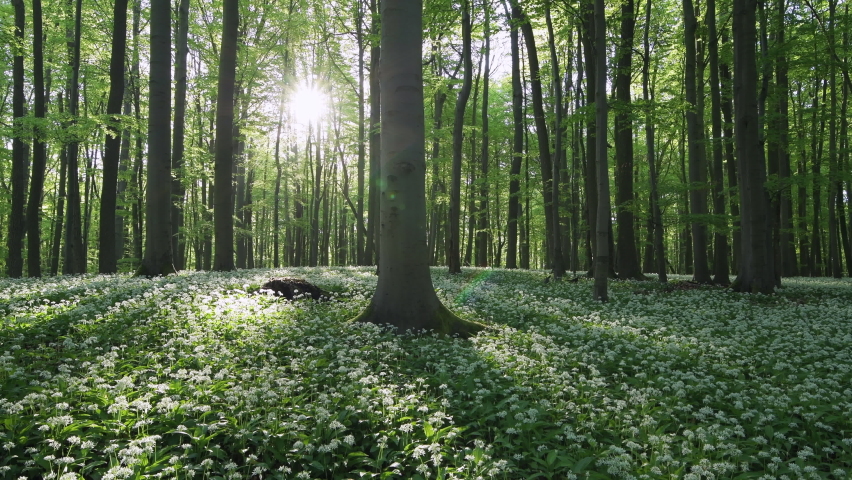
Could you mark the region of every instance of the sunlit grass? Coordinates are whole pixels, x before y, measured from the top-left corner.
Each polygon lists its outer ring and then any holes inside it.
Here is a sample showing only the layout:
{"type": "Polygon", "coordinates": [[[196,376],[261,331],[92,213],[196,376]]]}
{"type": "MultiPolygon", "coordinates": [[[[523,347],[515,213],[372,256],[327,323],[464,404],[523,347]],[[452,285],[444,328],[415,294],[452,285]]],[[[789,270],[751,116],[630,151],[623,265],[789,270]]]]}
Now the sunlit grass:
{"type": "Polygon", "coordinates": [[[789,278],[775,296],[740,295],[716,288],[664,289],[650,282],[614,282],[609,304],[593,303],[589,281],[544,283],[544,273],[469,268],[455,277],[433,269],[434,282],[443,301],[459,314],[490,326],[471,341],[423,335],[397,336],[375,326],[347,322],[367,305],[376,281],[372,267],[240,271],[232,274],[192,273],[152,280],[113,275],[0,281],[0,478],[320,478],[485,478],[848,478],[852,457],[852,281],[789,278]],[[273,276],[300,276],[335,294],[331,302],[285,301],[251,292],[273,276]]]}

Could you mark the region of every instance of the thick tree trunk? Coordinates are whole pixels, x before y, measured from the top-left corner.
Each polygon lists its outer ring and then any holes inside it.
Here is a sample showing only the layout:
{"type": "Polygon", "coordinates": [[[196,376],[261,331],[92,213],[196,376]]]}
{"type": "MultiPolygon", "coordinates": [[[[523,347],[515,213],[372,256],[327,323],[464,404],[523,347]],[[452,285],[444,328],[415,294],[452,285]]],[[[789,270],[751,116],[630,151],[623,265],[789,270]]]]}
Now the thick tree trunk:
{"type": "Polygon", "coordinates": [[[562,278],[566,270],[565,264],[563,239],[561,226],[560,203],[561,159],[564,153],[563,136],[564,130],[562,126],[563,120],[563,106],[562,75],[559,65],[555,39],[550,10],[550,0],[546,0],[545,5],[545,17],[548,35],[548,44],[550,56],[552,75],[551,74],[554,108],[555,112],[554,141],[554,150],[551,158],[550,183],[550,192],[551,200],[550,211],[545,213],[551,217],[552,230],[549,239],[552,263],[552,270],[554,278],[562,278]]]}
{"type": "MultiPolygon", "coordinates": [[[[103,182],[100,208],[99,243],[99,273],[116,273],[118,254],[115,249],[118,177],[121,148],[121,132],[117,125],[110,125],[107,129],[103,160],[103,182]]],[[[124,71],[126,43],[127,0],[115,0],[113,17],[113,38],[110,65],[110,88],[107,106],[107,115],[121,115],[125,84],[124,71]]]]}
{"type": "Polygon", "coordinates": [[[171,216],[167,212],[171,212],[171,127],[171,9],[169,0],[151,0],[151,47],[149,95],[148,142],[148,161],[147,165],[145,251],[141,265],[136,275],[147,276],[157,276],[175,273],[171,244],[171,216]]]}
{"type": "MultiPolygon", "coordinates": [[[[41,214],[47,159],[46,145],[44,141],[46,132],[36,127],[33,149],[33,157],[29,196],[26,215],[28,221],[26,222],[28,251],[27,262],[28,277],[41,277],[41,214]]],[[[34,112],[35,118],[45,118],[46,112],[44,69],[42,5],[41,0],[33,0],[32,6],[33,12],[33,40],[34,112]]]]}
{"type": "Polygon", "coordinates": [[[224,0],[223,32],[221,44],[216,115],[214,214],[214,232],[216,249],[214,259],[213,270],[226,271],[234,270],[234,233],[232,180],[233,158],[233,138],[236,58],[239,20],[239,0],[224,0]]]}
{"type": "Polygon", "coordinates": [[[735,126],[740,179],[739,186],[742,209],[742,250],[740,270],[732,288],[736,291],[768,294],[773,293],[776,283],[771,237],[772,230],[768,195],[765,189],[766,173],[764,154],[759,128],[756,85],[758,76],[755,57],[756,31],[755,27],[756,13],[756,0],[735,0],[733,10],[733,28],[735,55],[734,72],[734,92],[737,108],[735,126]]]}
{"type": "Polygon", "coordinates": [[[433,330],[443,334],[468,336],[481,329],[481,325],[459,319],[443,306],[435,293],[430,277],[426,239],[425,172],[425,140],[422,65],[422,2],[418,0],[382,0],[382,48],[381,67],[382,97],[381,218],[381,270],[376,291],[369,306],[356,320],[394,326],[399,332],[433,330]]]}

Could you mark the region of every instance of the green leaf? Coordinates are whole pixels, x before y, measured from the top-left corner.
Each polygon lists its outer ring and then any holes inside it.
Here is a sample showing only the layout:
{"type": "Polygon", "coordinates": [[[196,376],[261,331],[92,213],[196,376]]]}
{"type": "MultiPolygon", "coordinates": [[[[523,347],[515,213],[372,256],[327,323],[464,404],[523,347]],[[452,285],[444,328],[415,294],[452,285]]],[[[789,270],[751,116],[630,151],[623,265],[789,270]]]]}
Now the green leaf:
{"type": "Polygon", "coordinates": [[[595,456],[590,456],[582,459],[573,465],[572,470],[574,473],[578,473],[582,472],[595,460],[595,456]]]}

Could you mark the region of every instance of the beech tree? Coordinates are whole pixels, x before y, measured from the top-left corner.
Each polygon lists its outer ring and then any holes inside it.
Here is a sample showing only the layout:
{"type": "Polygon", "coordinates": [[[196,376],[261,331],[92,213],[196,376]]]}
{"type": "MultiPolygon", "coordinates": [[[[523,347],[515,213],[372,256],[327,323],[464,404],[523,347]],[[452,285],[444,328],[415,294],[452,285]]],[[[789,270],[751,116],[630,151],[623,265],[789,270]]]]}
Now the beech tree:
{"type": "Polygon", "coordinates": [[[442,334],[468,336],[483,328],[479,324],[458,318],[441,303],[432,285],[428,262],[429,256],[426,242],[425,145],[422,57],[422,0],[381,0],[381,59],[380,63],[381,101],[381,137],[380,248],[381,268],[375,293],[368,307],[355,320],[394,326],[399,332],[433,330],[442,334]]]}
{"type": "Polygon", "coordinates": [[[171,141],[170,117],[171,112],[171,9],[169,0],[151,0],[151,50],[149,94],[148,146],[145,253],[137,275],[156,276],[175,273],[171,244],[171,141]]]}
{"type": "Polygon", "coordinates": [[[771,221],[768,193],[765,188],[766,176],[765,156],[759,132],[757,84],[758,71],[755,52],[756,38],[756,0],[734,0],[733,19],[733,36],[735,52],[734,67],[735,128],[738,169],[740,176],[739,187],[742,221],[742,252],[738,275],[731,287],[736,291],[771,294],[776,286],[771,221]]]}

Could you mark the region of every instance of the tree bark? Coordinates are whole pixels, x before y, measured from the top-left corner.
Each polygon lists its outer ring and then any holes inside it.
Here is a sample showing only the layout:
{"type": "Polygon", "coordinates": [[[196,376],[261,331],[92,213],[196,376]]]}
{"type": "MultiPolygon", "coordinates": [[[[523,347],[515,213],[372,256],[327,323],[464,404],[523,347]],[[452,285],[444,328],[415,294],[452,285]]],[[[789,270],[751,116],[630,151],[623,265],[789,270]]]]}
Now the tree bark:
{"type": "Polygon", "coordinates": [[[215,251],[213,269],[219,271],[230,271],[235,269],[234,260],[234,233],[232,180],[233,158],[233,137],[236,59],[239,19],[239,0],[224,0],[223,34],[221,43],[216,116],[214,214],[215,251]]]}
{"type": "Polygon", "coordinates": [[[176,46],[175,59],[175,95],[172,164],[173,179],[171,189],[172,196],[171,213],[171,238],[175,269],[182,270],[186,268],[186,235],[184,231],[184,199],[186,192],[183,179],[185,175],[184,168],[185,161],[184,157],[187,81],[187,66],[186,61],[188,49],[187,45],[189,0],[180,0],[178,8],[178,17],[176,37],[175,42],[176,46]]]}
{"type": "Polygon", "coordinates": [[[616,183],[617,187],[616,195],[618,235],[617,242],[617,268],[619,279],[644,279],[639,261],[634,229],[634,196],[633,179],[634,161],[631,88],[632,64],[635,24],[635,8],[633,0],[621,0],[621,42],[618,48],[615,77],[617,108],[615,114],[616,183]]]}
{"type": "Polygon", "coordinates": [[[658,282],[667,283],[666,258],[663,236],[663,228],[661,214],[659,205],[658,178],[656,166],[656,150],[655,125],[653,116],[654,98],[650,84],[650,47],[649,34],[651,22],[651,10],[652,0],[647,0],[645,16],[645,25],[643,37],[644,50],[643,65],[643,98],[646,104],[645,124],[646,136],[646,152],[649,170],[651,217],[653,226],[653,246],[658,282]]]}
{"type": "Polygon", "coordinates": [[[756,0],[733,0],[733,29],[735,56],[734,69],[734,92],[736,107],[735,133],[740,177],[739,187],[742,209],[742,249],[740,271],[732,286],[735,291],[769,294],[774,292],[776,284],[771,237],[772,231],[768,195],[765,189],[766,173],[764,154],[759,128],[756,85],[758,76],[755,56],[756,34],[755,24],[756,16],[756,0]]]}
{"type": "Polygon", "coordinates": [[[26,163],[26,146],[23,140],[24,129],[22,123],[24,115],[26,99],[24,93],[24,49],[25,9],[23,0],[13,0],[15,24],[14,35],[18,43],[13,59],[13,126],[11,187],[12,193],[9,223],[9,233],[7,239],[7,273],[9,277],[20,278],[23,274],[23,250],[25,234],[25,213],[27,168],[26,163]]]}
{"type": "Polygon", "coordinates": [[[520,193],[520,175],[523,158],[524,128],[523,90],[521,82],[520,67],[519,36],[518,23],[521,19],[516,17],[519,12],[513,9],[511,15],[504,1],[507,19],[510,24],[511,73],[512,91],[513,136],[512,147],[512,158],[509,175],[509,191],[507,229],[507,248],[506,267],[511,269],[517,268],[518,246],[518,224],[521,220],[520,193]]]}
{"type": "MultiPolygon", "coordinates": [[[[117,125],[108,125],[107,129],[103,160],[102,196],[100,207],[99,244],[99,273],[109,274],[117,271],[117,253],[115,249],[118,177],[121,148],[121,131],[117,125]]],[[[115,115],[110,120],[117,122],[119,116],[122,112],[125,82],[124,73],[126,42],[127,0],[115,0],[113,16],[113,38],[110,65],[110,88],[107,106],[107,115],[115,115]]]]}
{"type": "Polygon", "coordinates": [[[171,108],[171,10],[169,0],[152,0],[151,6],[150,41],[151,46],[149,94],[148,143],[148,161],[147,165],[145,251],[142,262],[136,274],[141,276],[157,276],[175,273],[171,240],[171,216],[167,212],[171,212],[171,130],[170,126],[171,108]]]}
{"type": "Polygon", "coordinates": [[[483,5],[485,18],[484,29],[484,46],[483,53],[484,57],[482,111],[482,140],[480,154],[479,204],[477,208],[476,243],[476,249],[475,262],[478,267],[488,267],[488,254],[487,249],[490,235],[489,230],[488,205],[489,185],[489,118],[488,114],[489,102],[490,57],[491,53],[490,46],[490,13],[488,3],[483,5]]]}
{"type": "Polygon", "coordinates": [[[459,319],[442,305],[433,288],[429,271],[426,238],[425,175],[425,140],[422,65],[422,0],[383,0],[382,5],[382,50],[380,74],[382,86],[382,145],[381,168],[382,181],[381,198],[381,270],[376,291],[368,307],[356,320],[391,325],[399,332],[433,330],[441,334],[468,336],[480,330],[482,325],[459,319]]]}
{"type": "Polygon", "coordinates": [[[554,211],[557,207],[553,194],[553,169],[548,128],[544,108],[539,63],[533,28],[528,17],[521,8],[518,0],[511,0],[513,9],[517,9],[519,13],[520,26],[525,42],[530,71],[530,88],[532,100],[536,134],[538,143],[545,212],[545,222],[546,236],[552,255],[552,263],[551,267],[557,276],[564,274],[564,268],[561,250],[561,241],[554,241],[558,238],[555,232],[554,217],[554,211]]]}
{"type": "MultiPolygon", "coordinates": [[[[71,142],[67,144],[67,217],[65,223],[65,261],[63,270],[64,274],[81,274],[86,272],[86,266],[85,247],[82,232],[81,204],[79,181],[79,143],[76,138],[72,138],[71,142]]],[[[69,107],[68,111],[73,123],[79,114],[79,83],[81,20],[82,0],[76,0],[74,11],[74,28],[68,43],[69,54],[71,58],[71,76],[68,90],[69,98],[69,107]]]]}
{"type": "Polygon", "coordinates": [[[451,177],[448,243],[448,268],[450,273],[460,273],[461,267],[460,235],[461,221],[461,181],[464,115],[472,87],[473,70],[471,48],[471,35],[470,0],[462,0],[462,43],[463,83],[458,95],[455,108],[453,131],[453,156],[451,177]]]}
{"type": "Polygon", "coordinates": [[[727,227],[724,188],[724,182],[721,105],[718,52],[718,40],[716,30],[716,15],[715,0],[707,0],[706,22],[708,30],[708,50],[710,75],[711,121],[712,139],[710,143],[712,151],[712,179],[711,190],[716,228],[714,232],[714,259],[713,263],[714,273],[713,283],[726,286],[730,284],[728,254],[727,227]]]}
{"type": "Polygon", "coordinates": [[[597,240],[594,270],[594,276],[593,299],[604,302],[608,301],[608,277],[611,269],[609,244],[610,236],[610,201],[606,129],[608,116],[608,108],[606,97],[607,60],[606,55],[606,21],[604,0],[594,0],[595,40],[596,100],[596,141],[597,191],[598,195],[596,227],[595,236],[597,240]]]}
{"type": "MultiPolygon", "coordinates": [[[[27,263],[28,277],[41,277],[41,214],[47,159],[47,155],[45,142],[46,132],[38,125],[35,130],[35,137],[33,147],[33,157],[29,196],[26,215],[27,243],[28,252],[27,263]]],[[[33,12],[33,37],[34,115],[36,119],[44,119],[46,114],[44,67],[43,30],[42,5],[41,0],[33,0],[32,6],[33,12]]]]}
{"type": "Polygon", "coordinates": [[[707,215],[706,180],[706,165],[701,157],[700,146],[703,134],[700,117],[704,113],[698,110],[696,66],[697,62],[696,43],[697,20],[695,16],[692,0],[683,0],[685,41],[685,90],[688,151],[691,215],[693,274],[693,280],[699,283],[712,283],[707,260],[708,247],[706,219],[702,217],[707,215]]]}

